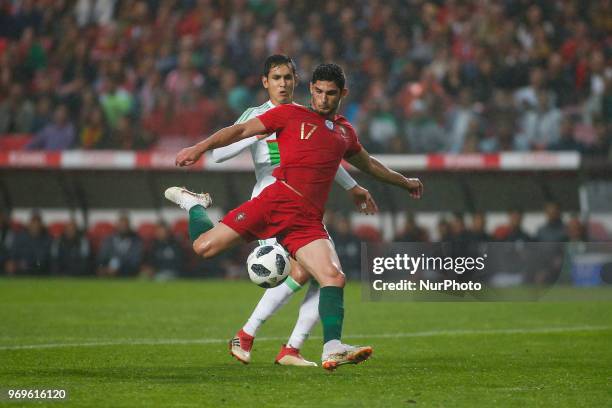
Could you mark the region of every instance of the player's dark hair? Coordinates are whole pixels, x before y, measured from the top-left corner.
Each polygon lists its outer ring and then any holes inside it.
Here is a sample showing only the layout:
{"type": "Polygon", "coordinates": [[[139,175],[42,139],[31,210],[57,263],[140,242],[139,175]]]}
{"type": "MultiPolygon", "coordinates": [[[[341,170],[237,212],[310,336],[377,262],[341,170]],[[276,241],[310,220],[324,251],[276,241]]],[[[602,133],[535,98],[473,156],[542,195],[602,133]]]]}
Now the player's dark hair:
{"type": "Polygon", "coordinates": [[[316,67],[313,73],[311,82],[314,84],[317,81],[330,81],[335,83],[340,89],[344,89],[346,81],[346,78],[342,68],[336,64],[332,63],[325,64],[321,64],[316,67]]]}
{"type": "Polygon", "coordinates": [[[266,58],[264,65],[263,76],[267,77],[271,69],[283,65],[288,65],[291,69],[295,77],[296,73],[296,66],[293,60],[288,56],[281,54],[275,54],[266,58]]]}

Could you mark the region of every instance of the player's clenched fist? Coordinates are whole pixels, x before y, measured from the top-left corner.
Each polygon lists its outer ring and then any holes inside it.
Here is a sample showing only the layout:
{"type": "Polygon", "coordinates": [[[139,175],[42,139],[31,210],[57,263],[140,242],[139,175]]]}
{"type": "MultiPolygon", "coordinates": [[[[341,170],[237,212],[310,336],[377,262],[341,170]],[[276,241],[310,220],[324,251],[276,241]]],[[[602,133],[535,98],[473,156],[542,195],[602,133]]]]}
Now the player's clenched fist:
{"type": "Polygon", "coordinates": [[[420,199],[423,193],[423,185],[421,181],[417,178],[407,178],[407,186],[409,193],[411,197],[416,199],[420,199]]]}
{"type": "Polygon", "coordinates": [[[202,154],[201,148],[200,150],[197,145],[195,145],[190,147],[182,149],[176,156],[175,164],[180,167],[192,165],[198,161],[202,154]]]}

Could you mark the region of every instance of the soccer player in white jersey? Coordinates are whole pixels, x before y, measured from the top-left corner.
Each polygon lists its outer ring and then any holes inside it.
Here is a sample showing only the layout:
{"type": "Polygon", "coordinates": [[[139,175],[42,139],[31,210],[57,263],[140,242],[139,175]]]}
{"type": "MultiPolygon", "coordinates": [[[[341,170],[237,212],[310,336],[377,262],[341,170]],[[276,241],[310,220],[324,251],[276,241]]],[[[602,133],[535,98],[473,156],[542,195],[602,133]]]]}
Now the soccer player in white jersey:
{"type": "MultiPolygon", "coordinates": [[[[310,280],[310,275],[304,272],[293,259],[291,274],[284,283],[274,288],[267,289],[246,323],[230,342],[230,352],[237,359],[246,364],[251,360],[250,354],[257,331],[262,324],[289,300],[291,296],[310,280]]],[[[232,158],[248,149],[253,160],[257,182],[253,190],[251,198],[259,195],[262,190],[275,181],[271,171],[281,162],[275,134],[258,137],[251,137],[228,146],[213,150],[212,157],[215,162],[222,162],[232,158]]],[[[297,81],[295,65],[291,58],[283,55],[272,55],[266,60],[262,77],[263,86],[268,92],[270,99],[260,106],[247,109],[235,123],[242,123],[280,104],[292,103],[294,89],[297,81]]],[[[318,306],[319,298],[319,285],[312,279],[301,305],[297,322],[288,340],[287,344],[283,344],[275,360],[276,364],[302,366],[317,366],[314,362],[308,361],[302,357],[299,350],[319,318],[318,306]]],[[[376,205],[367,190],[359,186],[346,170],[340,167],[334,179],[351,195],[353,200],[362,212],[373,213],[376,209],[376,205]]],[[[260,245],[276,244],[276,238],[260,241],[260,245]]]]}

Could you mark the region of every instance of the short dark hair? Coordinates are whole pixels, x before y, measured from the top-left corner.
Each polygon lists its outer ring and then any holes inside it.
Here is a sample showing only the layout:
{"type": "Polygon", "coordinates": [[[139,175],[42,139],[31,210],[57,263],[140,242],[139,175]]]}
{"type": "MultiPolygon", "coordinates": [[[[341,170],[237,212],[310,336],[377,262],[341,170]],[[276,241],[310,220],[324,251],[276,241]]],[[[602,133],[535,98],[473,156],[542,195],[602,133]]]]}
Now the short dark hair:
{"type": "Polygon", "coordinates": [[[312,76],[312,82],[313,84],[318,81],[330,81],[335,83],[340,89],[344,89],[346,81],[346,78],[342,68],[336,64],[332,63],[318,65],[315,69],[312,76]]]}
{"type": "Polygon", "coordinates": [[[281,54],[275,54],[266,58],[264,65],[263,77],[267,77],[271,69],[283,65],[288,65],[292,70],[294,77],[296,74],[296,66],[293,60],[289,56],[281,54]]]}

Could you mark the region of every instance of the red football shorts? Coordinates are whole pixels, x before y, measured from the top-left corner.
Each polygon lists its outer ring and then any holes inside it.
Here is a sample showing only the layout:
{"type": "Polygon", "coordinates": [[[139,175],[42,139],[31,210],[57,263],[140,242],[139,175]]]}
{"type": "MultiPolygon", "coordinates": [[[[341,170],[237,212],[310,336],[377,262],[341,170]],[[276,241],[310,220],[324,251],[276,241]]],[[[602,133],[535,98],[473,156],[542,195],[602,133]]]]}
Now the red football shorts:
{"type": "Polygon", "coordinates": [[[257,239],[266,239],[274,237],[287,249],[293,258],[298,249],[317,239],[330,239],[322,223],[322,214],[303,197],[278,180],[261,192],[259,196],[253,198],[227,213],[221,222],[233,229],[247,242],[257,239]]]}

